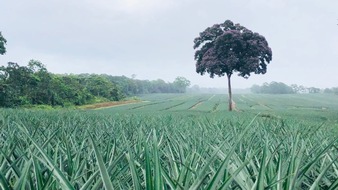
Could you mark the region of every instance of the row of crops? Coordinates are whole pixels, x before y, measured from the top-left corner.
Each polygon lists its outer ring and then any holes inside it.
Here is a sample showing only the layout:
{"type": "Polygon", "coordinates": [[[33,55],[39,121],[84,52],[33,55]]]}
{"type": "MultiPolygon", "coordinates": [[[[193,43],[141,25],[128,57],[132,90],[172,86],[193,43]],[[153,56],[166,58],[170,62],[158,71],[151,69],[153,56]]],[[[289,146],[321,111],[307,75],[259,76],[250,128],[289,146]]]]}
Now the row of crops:
{"type": "MultiPolygon", "coordinates": [[[[326,95],[318,94],[308,95],[310,94],[302,95],[297,94],[291,95],[266,95],[244,94],[236,94],[233,96],[237,111],[241,111],[256,110],[260,111],[269,110],[285,110],[290,111],[297,110],[301,110],[305,111],[310,110],[337,110],[338,104],[338,97],[334,95],[326,95]]],[[[149,95],[142,97],[143,102],[135,104],[120,106],[113,109],[119,112],[130,111],[140,110],[148,112],[146,111],[182,111],[191,110],[205,112],[209,112],[226,111],[228,108],[228,96],[220,94],[213,95],[211,94],[186,94],[182,95],[172,94],[156,94],[154,95],[149,95]]]]}
{"type": "Polygon", "coordinates": [[[202,111],[212,112],[217,111],[222,111],[227,110],[227,95],[216,95],[204,94],[200,95],[186,94],[184,95],[166,94],[164,95],[148,95],[143,98],[144,101],[140,103],[115,107],[113,109],[109,109],[109,111],[124,112],[130,112],[140,111],[144,112],[151,111],[149,112],[158,111],[185,111],[189,110],[202,111]]]}
{"type": "Polygon", "coordinates": [[[235,95],[235,100],[240,106],[241,104],[242,109],[274,109],[272,110],[281,109],[288,109],[294,110],[298,109],[307,110],[313,110],[334,109],[338,109],[338,96],[334,95],[326,94],[296,94],[278,95],[248,94],[246,95],[235,95]]]}
{"type": "Polygon", "coordinates": [[[324,122],[300,121],[295,118],[287,118],[265,113],[244,112],[231,113],[219,111],[220,106],[228,104],[220,99],[226,96],[210,95],[186,96],[175,96],[142,103],[95,111],[65,111],[0,110],[0,189],[166,189],[276,189],[328,189],[333,190],[338,188],[338,132],[337,125],[324,122]],[[209,112],[216,106],[217,111],[209,112]],[[134,108],[141,105],[145,107],[134,108]]]}

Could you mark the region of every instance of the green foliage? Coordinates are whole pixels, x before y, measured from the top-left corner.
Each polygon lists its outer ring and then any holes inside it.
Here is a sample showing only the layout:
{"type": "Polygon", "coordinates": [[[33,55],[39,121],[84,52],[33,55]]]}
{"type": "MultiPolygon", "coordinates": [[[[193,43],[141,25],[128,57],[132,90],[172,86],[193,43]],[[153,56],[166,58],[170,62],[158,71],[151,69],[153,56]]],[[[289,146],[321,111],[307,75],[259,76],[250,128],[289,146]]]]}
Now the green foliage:
{"type": "Polygon", "coordinates": [[[177,77],[173,83],[166,82],[160,79],[152,81],[132,79],[122,76],[122,77],[106,75],[88,74],[82,74],[78,75],[70,74],[55,74],[48,72],[45,66],[40,61],[34,60],[30,60],[27,66],[21,66],[16,63],[9,62],[7,66],[0,66],[0,107],[21,107],[19,106],[31,107],[34,105],[44,105],[70,107],[77,105],[81,105],[106,101],[118,101],[128,96],[133,96],[141,94],[156,93],[184,93],[187,87],[191,82],[183,77],[177,77]]]}
{"type": "Polygon", "coordinates": [[[324,93],[329,94],[333,94],[338,95],[338,87],[335,87],[331,88],[326,88],[324,91],[324,93]]]}
{"type": "Polygon", "coordinates": [[[320,88],[313,87],[309,87],[308,89],[309,93],[320,93],[320,88]]]}
{"type": "Polygon", "coordinates": [[[6,53],[6,49],[5,45],[7,42],[5,38],[3,37],[1,31],[0,33],[0,55],[2,55],[6,53]]]}
{"type": "Polygon", "coordinates": [[[124,96],[119,87],[102,76],[96,75],[81,76],[77,75],[58,75],[49,73],[44,65],[40,62],[32,59],[28,64],[28,66],[21,66],[16,63],[8,63],[7,67],[1,66],[0,69],[0,107],[14,107],[36,105],[64,106],[81,105],[93,102],[97,99],[104,99],[110,101],[117,101],[123,98],[124,96]]]}
{"type": "Polygon", "coordinates": [[[40,110],[38,109],[45,110],[52,110],[56,108],[57,107],[54,107],[50,105],[46,105],[42,104],[44,105],[25,105],[21,107],[24,108],[31,109],[35,109],[40,110]]]}
{"type": "Polygon", "coordinates": [[[183,77],[177,77],[173,83],[174,87],[176,87],[177,91],[177,92],[182,93],[186,92],[187,87],[191,85],[189,84],[191,84],[189,80],[183,77]]]}
{"type": "Polygon", "coordinates": [[[139,94],[160,93],[183,93],[186,91],[186,87],[190,85],[190,81],[183,77],[177,77],[175,81],[171,83],[169,82],[165,82],[165,81],[161,79],[153,80],[154,81],[144,80],[133,79],[123,76],[116,76],[102,75],[104,76],[111,82],[115,84],[121,88],[122,92],[128,96],[138,95],[139,94]]]}
{"type": "Polygon", "coordinates": [[[257,85],[253,85],[251,88],[251,90],[253,93],[264,94],[290,94],[295,93],[295,92],[292,87],[289,86],[281,82],[272,82],[270,83],[265,83],[261,86],[257,85]]]}
{"type": "MultiPolygon", "coordinates": [[[[260,86],[258,85],[253,85],[250,90],[251,90],[251,92],[259,94],[282,94],[307,93],[314,94],[322,92],[320,88],[312,87],[304,87],[303,85],[299,85],[293,84],[290,86],[287,85],[281,82],[276,82],[275,81],[268,83],[264,83],[264,84],[260,86]]],[[[324,93],[332,93],[331,90],[332,89],[326,89],[325,88],[324,93]]]]}

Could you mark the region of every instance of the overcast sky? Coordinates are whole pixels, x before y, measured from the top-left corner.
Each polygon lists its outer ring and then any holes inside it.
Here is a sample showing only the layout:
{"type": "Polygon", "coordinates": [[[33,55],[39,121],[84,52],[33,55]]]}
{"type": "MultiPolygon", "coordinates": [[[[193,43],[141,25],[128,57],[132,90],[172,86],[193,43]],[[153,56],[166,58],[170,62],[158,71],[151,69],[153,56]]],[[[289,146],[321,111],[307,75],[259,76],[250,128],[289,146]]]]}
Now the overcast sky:
{"type": "Polygon", "coordinates": [[[338,86],[338,0],[332,0],[80,0],[0,0],[0,30],[7,41],[7,53],[0,57],[0,65],[6,65],[9,61],[26,65],[30,59],[40,60],[52,73],[104,73],[112,75],[124,75],[129,77],[135,73],[137,79],[156,79],[160,78],[166,81],[173,81],[176,76],[184,76],[194,84],[206,87],[226,87],[226,77],[210,79],[208,75],[201,76],[195,72],[193,41],[205,28],[229,19],[265,36],[273,53],[273,58],[265,75],[253,75],[248,79],[244,79],[236,75],[232,77],[233,88],[244,88],[265,82],[276,81],[288,84],[301,84],[309,87],[313,86],[322,88],[338,86]]]}

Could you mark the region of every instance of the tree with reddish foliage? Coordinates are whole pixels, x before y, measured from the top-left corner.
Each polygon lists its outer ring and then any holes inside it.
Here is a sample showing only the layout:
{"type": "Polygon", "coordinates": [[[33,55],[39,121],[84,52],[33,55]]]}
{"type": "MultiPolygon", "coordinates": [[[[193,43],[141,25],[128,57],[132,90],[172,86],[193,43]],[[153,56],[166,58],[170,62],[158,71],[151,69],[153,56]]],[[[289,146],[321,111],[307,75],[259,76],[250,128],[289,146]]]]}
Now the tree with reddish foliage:
{"type": "Polygon", "coordinates": [[[194,39],[194,49],[196,49],[195,55],[196,65],[196,72],[202,75],[206,73],[210,74],[211,79],[216,75],[220,77],[226,75],[228,80],[229,104],[229,111],[233,110],[231,87],[231,83],[230,78],[234,72],[238,72],[238,75],[248,79],[250,73],[261,74],[265,74],[267,69],[267,65],[272,59],[272,52],[264,36],[257,33],[255,33],[239,24],[234,24],[231,20],[227,20],[221,24],[216,24],[211,27],[209,27],[200,33],[199,37],[194,39]]]}

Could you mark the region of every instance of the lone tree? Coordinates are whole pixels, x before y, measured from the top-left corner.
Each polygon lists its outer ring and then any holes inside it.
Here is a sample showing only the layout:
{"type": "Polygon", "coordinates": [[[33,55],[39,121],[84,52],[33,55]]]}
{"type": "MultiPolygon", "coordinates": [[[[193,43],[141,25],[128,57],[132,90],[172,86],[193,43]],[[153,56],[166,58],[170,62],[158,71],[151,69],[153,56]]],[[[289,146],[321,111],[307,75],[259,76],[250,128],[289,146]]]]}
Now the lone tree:
{"type": "Polygon", "coordinates": [[[196,72],[202,75],[209,72],[211,79],[216,75],[220,77],[226,75],[228,79],[229,105],[229,111],[233,110],[232,100],[231,83],[230,78],[234,72],[238,72],[238,75],[249,79],[250,73],[254,72],[256,74],[265,74],[267,69],[267,65],[272,59],[272,51],[263,35],[255,33],[239,24],[234,24],[231,20],[227,20],[221,24],[216,24],[211,27],[209,27],[200,33],[199,37],[194,39],[194,49],[197,49],[195,53],[196,67],[196,72]]]}
{"type": "Polygon", "coordinates": [[[5,45],[7,41],[6,40],[2,35],[0,31],[0,55],[2,55],[6,53],[6,50],[5,45]]]}

